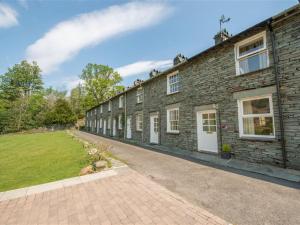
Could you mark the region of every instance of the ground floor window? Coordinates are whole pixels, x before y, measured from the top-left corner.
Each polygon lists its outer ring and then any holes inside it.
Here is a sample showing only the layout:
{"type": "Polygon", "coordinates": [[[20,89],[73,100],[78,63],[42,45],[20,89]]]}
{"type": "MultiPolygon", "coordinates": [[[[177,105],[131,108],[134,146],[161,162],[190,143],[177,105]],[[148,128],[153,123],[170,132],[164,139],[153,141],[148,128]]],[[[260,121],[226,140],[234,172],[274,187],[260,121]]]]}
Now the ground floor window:
{"type": "Polygon", "coordinates": [[[136,114],[136,130],[138,131],[142,131],[143,129],[143,114],[140,112],[136,114]]]}
{"type": "Polygon", "coordinates": [[[121,113],[118,117],[118,129],[122,129],[122,116],[121,113]]]}
{"type": "Polygon", "coordinates": [[[173,109],[168,109],[167,112],[167,132],[172,133],[179,133],[179,108],[171,108],[173,109]]]}
{"type": "Polygon", "coordinates": [[[100,118],[99,124],[100,130],[102,127],[102,118],[100,118]]]}
{"type": "Polygon", "coordinates": [[[241,99],[238,101],[239,117],[239,124],[240,136],[257,137],[268,137],[272,138],[275,137],[274,119],[273,110],[272,96],[271,95],[256,97],[241,99]]]}
{"type": "Polygon", "coordinates": [[[111,117],[108,117],[108,120],[107,129],[111,129],[111,117]]]}

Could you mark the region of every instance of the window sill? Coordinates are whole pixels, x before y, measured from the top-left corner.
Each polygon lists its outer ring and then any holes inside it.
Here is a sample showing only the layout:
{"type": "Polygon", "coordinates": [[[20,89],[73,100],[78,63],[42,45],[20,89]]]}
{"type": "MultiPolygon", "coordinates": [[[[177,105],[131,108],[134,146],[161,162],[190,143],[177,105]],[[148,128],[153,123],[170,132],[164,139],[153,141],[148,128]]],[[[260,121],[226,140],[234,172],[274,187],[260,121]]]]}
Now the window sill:
{"type": "Polygon", "coordinates": [[[250,75],[261,72],[263,72],[263,71],[271,69],[273,66],[270,66],[257,70],[241,74],[236,74],[235,76],[236,78],[245,76],[250,75]]]}
{"type": "Polygon", "coordinates": [[[142,132],[142,130],[136,130],[136,132],[142,132]]]}
{"type": "Polygon", "coordinates": [[[265,137],[247,137],[243,136],[238,139],[240,140],[250,141],[267,142],[276,142],[279,140],[274,137],[269,137],[271,138],[265,137]]]}
{"type": "Polygon", "coordinates": [[[180,132],[178,131],[167,131],[167,134],[180,134],[180,132]]]}
{"type": "Polygon", "coordinates": [[[171,93],[167,93],[167,95],[171,95],[176,94],[181,92],[179,91],[171,93]]]}
{"type": "Polygon", "coordinates": [[[142,102],[138,102],[135,104],[139,105],[137,104],[142,104],[142,102]]]}

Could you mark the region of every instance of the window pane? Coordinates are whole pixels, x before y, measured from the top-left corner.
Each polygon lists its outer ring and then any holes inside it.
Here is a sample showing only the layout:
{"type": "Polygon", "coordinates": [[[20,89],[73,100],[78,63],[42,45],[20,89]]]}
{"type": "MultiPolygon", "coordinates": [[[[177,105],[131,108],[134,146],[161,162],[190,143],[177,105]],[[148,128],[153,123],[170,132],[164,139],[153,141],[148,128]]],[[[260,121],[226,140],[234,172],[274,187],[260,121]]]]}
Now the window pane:
{"type": "Polygon", "coordinates": [[[209,125],[208,120],[203,120],[203,125],[209,125]]]}
{"type": "Polygon", "coordinates": [[[239,50],[239,56],[242,56],[248,54],[257,50],[261,48],[263,48],[264,42],[262,36],[261,38],[245,45],[240,47],[239,50]]]}
{"type": "Polygon", "coordinates": [[[247,101],[243,101],[243,113],[244,115],[253,114],[259,114],[270,113],[270,105],[269,98],[263,98],[261,99],[251,100],[247,101]]]}
{"type": "Polygon", "coordinates": [[[209,127],[207,126],[203,126],[203,131],[209,132],[207,131],[209,131],[209,127]]]}
{"type": "Polygon", "coordinates": [[[240,74],[248,73],[249,72],[254,71],[265,68],[269,65],[267,64],[268,60],[268,55],[266,51],[259,53],[249,57],[242,59],[239,60],[239,64],[240,74]]]}
{"type": "Polygon", "coordinates": [[[210,131],[212,132],[216,132],[216,126],[210,126],[210,131]]]}
{"type": "Polygon", "coordinates": [[[204,119],[208,119],[208,114],[202,114],[202,118],[204,119]]]}
{"type": "Polygon", "coordinates": [[[243,118],[243,122],[244,134],[251,135],[268,135],[273,136],[273,118],[271,117],[254,117],[252,118],[243,118]]]}
{"type": "Polygon", "coordinates": [[[209,120],[209,125],[216,125],[216,120],[209,120]]]}

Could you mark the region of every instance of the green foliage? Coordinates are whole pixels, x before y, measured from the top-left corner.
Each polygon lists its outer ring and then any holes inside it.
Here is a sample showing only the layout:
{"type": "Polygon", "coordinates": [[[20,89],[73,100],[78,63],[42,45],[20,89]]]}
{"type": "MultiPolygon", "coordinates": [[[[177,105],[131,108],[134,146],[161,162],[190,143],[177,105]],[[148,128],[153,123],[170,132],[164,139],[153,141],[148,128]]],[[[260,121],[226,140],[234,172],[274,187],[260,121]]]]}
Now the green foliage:
{"type": "Polygon", "coordinates": [[[226,153],[230,153],[231,151],[231,146],[228,144],[223,144],[222,147],[222,151],[226,153]]]}
{"type": "Polygon", "coordinates": [[[71,108],[68,102],[64,99],[58,99],[55,103],[53,109],[47,113],[46,112],[45,119],[45,123],[48,125],[52,125],[56,124],[59,125],[63,125],[74,124],[76,120],[76,117],[71,108]]]}
{"type": "Polygon", "coordinates": [[[88,107],[92,107],[108,99],[117,93],[124,90],[124,86],[118,85],[122,80],[122,79],[118,72],[114,71],[111,67],[103,65],[93,64],[88,64],[83,70],[80,78],[84,81],[85,85],[86,95],[86,102],[88,107]]]}

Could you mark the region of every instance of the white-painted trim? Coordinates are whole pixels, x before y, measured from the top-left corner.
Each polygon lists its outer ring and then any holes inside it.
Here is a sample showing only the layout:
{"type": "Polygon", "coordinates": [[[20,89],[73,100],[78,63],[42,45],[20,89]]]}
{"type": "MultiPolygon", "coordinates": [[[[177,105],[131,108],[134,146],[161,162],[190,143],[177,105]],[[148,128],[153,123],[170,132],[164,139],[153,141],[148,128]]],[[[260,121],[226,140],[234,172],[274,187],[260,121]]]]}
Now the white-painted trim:
{"type": "Polygon", "coordinates": [[[137,112],[136,115],[136,131],[142,131],[143,129],[143,113],[141,112],[137,112]],[[139,125],[139,121],[140,122],[142,123],[142,127],[140,129],[139,125]],[[141,122],[140,120],[141,118],[141,122]]]}
{"type": "Polygon", "coordinates": [[[241,60],[262,52],[266,51],[268,56],[267,59],[267,68],[269,65],[269,56],[267,47],[266,32],[267,31],[263,31],[263,32],[257,34],[246,39],[235,44],[234,49],[235,57],[236,75],[242,75],[240,74],[239,61],[241,60]],[[239,47],[246,44],[251,42],[257,39],[261,38],[262,36],[263,40],[264,44],[263,43],[263,48],[259,49],[255,51],[242,56],[239,56],[239,47]]]}
{"type": "Polygon", "coordinates": [[[119,97],[119,108],[123,108],[123,106],[124,96],[122,95],[120,96],[119,97]]]}
{"type": "MultiPolygon", "coordinates": [[[[179,78],[179,76],[178,71],[175,71],[167,75],[167,95],[169,95],[174,94],[179,92],[179,90],[174,92],[170,92],[170,84],[169,80],[171,76],[178,75],[179,78]]],[[[178,81],[179,84],[180,80],[180,78],[178,81]]]]}
{"type": "Polygon", "coordinates": [[[173,133],[177,134],[179,133],[179,129],[177,130],[171,130],[170,119],[170,112],[173,111],[178,110],[178,128],[179,126],[180,116],[179,107],[176,107],[172,108],[168,108],[167,111],[167,133],[173,133]]]}
{"type": "Polygon", "coordinates": [[[143,101],[144,96],[144,92],[143,87],[139,87],[138,89],[137,87],[136,95],[137,99],[137,103],[142,103],[143,101]],[[141,100],[140,98],[141,95],[141,100]]]}
{"type": "Polygon", "coordinates": [[[121,130],[122,130],[122,114],[119,114],[118,117],[118,129],[121,130]]]}
{"type": "Polygon", "coordinates": [[[108,104],[108,111],[111,111],[112,103],[112,101],[109,101],[108,104]]]}
{"type": "Polygon", "coordinates": [[[243,137],[262,138],[268,138],[272,139],[275,138],[275,124],[273,107],[272,94],[267,94],[269,95],[264,95],[246,98],[244,98],[237,100],[238,107],[238,111],[239,129],[239,137],[243,137]],[[261,116],[272,117],[273,123],[273,135],[252,135],[244,134],[243,123],[243,118],[247,118],[258,117],[261,116]],[[270,113],[260,114],[243,115],[243,108],[242,103],[245,101],[260,99],[264,99],[262,98],[268,98],[269,100],[270,109],[270,113]]]}

